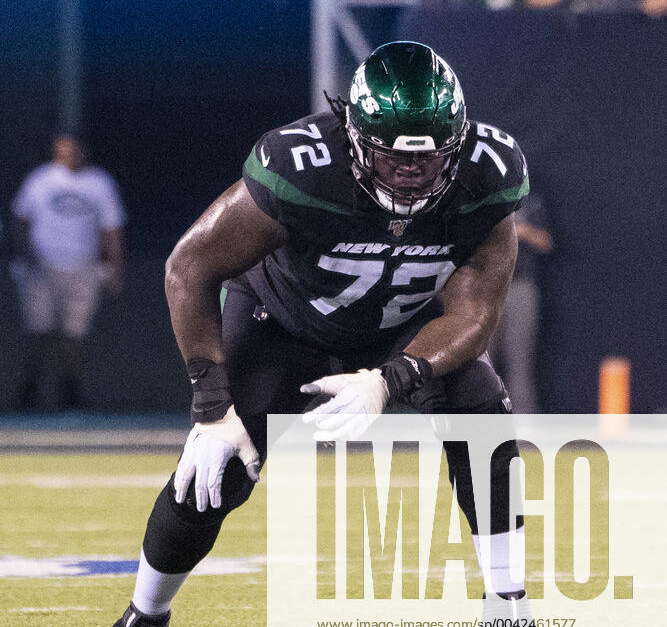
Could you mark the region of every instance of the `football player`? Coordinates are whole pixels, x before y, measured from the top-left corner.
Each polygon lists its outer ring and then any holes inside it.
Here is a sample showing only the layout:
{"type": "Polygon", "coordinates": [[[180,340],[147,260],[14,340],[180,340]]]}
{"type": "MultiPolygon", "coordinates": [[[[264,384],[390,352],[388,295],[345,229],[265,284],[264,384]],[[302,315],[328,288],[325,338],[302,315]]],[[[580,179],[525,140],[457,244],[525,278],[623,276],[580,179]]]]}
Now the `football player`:
{"type": "MultiPolygon", "coordinates": [[[[148,521],[132,603],[116,626],[168,625],[172,599],[191,570],[211,550],[226,515],[248,499],[266,456],[266,413],[303,413],[315,394],[329,399],[305,414],[305,420],[316,423],[318,439],[356,439],[387,405],[400,399],[422,413],[510,413],[508,397],[485,352],[499,315],[516,260],[517,242],[512,213],[528,191],[527,165],[515,139],[497,128],[468,119],[461,85],[449,65],[428,46],[412,42],[393,42],[376,49],[355,72],[347,100],[330,100],[332,112],[314,114],[262,135],[244,164],[243,178],[226,190],[180,239],[166,264],[166,290],[174,332],[192,383],[192,429],[174,474],[159,496],[148,521]],[[222,283],[227,281],[228,293],[221,316],[218,297],[222,283]]],[[[524,586],[510,578],[509,538],[523,531],[509,528],[508,506],[491,520],[490,550],[483,565],[488,606],[499,616],[526,617],[524,586]]],[[[466,473],[460,447],[446,447],[451,478],[466,473]]],[[[477,528],[472,495],[459,489],[459,501],[475,535],[477,528]]],[[[491,480],[500,486],[508,484],[508,463],[491,480]]],[[[510,458],[518,453],[515,443],[505,451],[510,458]]]]}

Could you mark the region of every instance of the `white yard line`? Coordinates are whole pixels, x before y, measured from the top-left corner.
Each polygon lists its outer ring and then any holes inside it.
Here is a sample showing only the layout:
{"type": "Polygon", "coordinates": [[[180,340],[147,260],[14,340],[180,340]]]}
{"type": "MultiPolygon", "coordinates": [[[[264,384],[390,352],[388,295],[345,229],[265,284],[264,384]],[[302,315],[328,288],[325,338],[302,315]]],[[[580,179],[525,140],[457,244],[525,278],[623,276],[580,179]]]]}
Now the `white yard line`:
{"type": "Polygon", "coordinates": [[[0,440],[0,444],[3,448],[24,447],[47,447],[60,446],[93,447],[117,446],[140,447],[182,446],[187,435],[187,428],[183,430],[168,429],[128,430],[121,429],[113,430],[82,430],[50,431],[8,430],[3,432],[0,440]]]}
{"type": "MultiPolygon", "coordinates": [[[[127,576],[135,573],[138,559],[109,555],[75,555],[52,558],[30,558],[19,556],[0,556],[0,578],[7,577],[47,578],[60,577],[104,577],[127,576]],[[117,567],[118,572],[105,572],[105,567],[110,568],[117,567]]],[[[193,571],[192,575],[215,575],[248,574],[261,572],[266,563],[266,557],[261,555],[244,558],[225,558],[209,557],[203,560],[193,571]]]]}
{"type": "Polygon", "coordinates": [[[7,613],[17,613],[19,614],[26,613],[45,614],[59,612],[92,612],[90,611],[99,612],[103,609],[93,607],[83,606],[56,606],[54,607],[21,607],[5,609],[0,611],[7,613]]]}
{"type": "Polygon", "coordinates": [[[28,486],[47,489],[80,488],[151,488],[162,487],[169,478],[169,474],[161,474],[116,475],[55,475],[51,474],[37,475],[16,475],[0,474],[0,486],[28,486]]]}

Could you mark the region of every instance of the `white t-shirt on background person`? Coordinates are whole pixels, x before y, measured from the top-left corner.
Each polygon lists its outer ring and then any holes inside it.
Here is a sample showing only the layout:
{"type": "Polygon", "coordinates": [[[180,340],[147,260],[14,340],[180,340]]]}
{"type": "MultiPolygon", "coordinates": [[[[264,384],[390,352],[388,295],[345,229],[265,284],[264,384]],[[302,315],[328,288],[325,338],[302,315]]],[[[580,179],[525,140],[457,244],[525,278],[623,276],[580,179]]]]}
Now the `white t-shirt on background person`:
{"type": "Polygon", "coordinates": [[[62,164],[50,163],[38,167],[29,174],[22,184],[13,202],[13,211],[16,217],[29,221],[30,225],[28,244],[39,263],[44,266],[66,272],[76,272],[100,261],[100,232],[121,228],[125,222],[125,213],[114,179],[100,167],[85,166],[77,170],[71,170],[62,164]]]}

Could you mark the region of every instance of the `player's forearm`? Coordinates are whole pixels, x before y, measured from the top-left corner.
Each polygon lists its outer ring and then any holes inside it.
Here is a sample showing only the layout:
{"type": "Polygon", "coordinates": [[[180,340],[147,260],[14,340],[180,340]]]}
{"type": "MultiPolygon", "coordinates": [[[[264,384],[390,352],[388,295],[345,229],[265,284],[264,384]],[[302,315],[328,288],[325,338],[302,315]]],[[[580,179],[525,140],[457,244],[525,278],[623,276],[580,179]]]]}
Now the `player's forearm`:
{"type": "Polygon", "coordinates": [[[458,368],[475,359],[485,351],[499,319],[513,272],[517,250],[517,241],[512,217],[510,214],[494,227],[491,233],[464,265],[458,268],[447,283],[440,296],[444,309],[443,315],[427,323],[405,349],[405,353],[428,360],[435,376],[440,376],[458,368]]]}
{"type": "Polygon", "coordinates": [[[220,364],[223,360],[223,350],[220,330],[221,318],[219,303],[219,294],[222,278],[206,272],[194,260],[190,261],[173,255],[167,262],[165,280],[165,291],[168,303],[173,330],[183,358],[186,363],[194,359],[207,359],[220,364]]]}
{"type": "Polygon", "coordinates": [[[382,375],[386,381],[390,400],[408,394],[433,376],[441,376],[459,368],[481,355],[485,350],[499,318],[511,279],[517,254],[517,239],[513,217],[510,213],[493,227],[491,231],[466,260],[451,276],[439,294],[444,311],[443,315],[427,323],[404,349],[404,353],[381,366],[382,375]]]}
{"type": "Polygon", "coordinates": [[[222,280],[229,278],[214,271],[205,262],[198,262],[199,256],[188,254],[188,245],[179,243],[167,262],[165,284],[165,289],[170,311],[172,324],[176,339],[186,365],[193,392],[190,413],[192,424],[214,422],[225,417],[233,402],[230,394],[229,383],[224,362],[221,335],[221,316],[218,296],[222,280]]]}
{"type": "Polygon", "coordinates": [[[486,350],[495,325],[495,318],[490,315],[475,317],[453,314],[447,314],[433,320],[425,325],[405,349],[408,354],[425,359],[430,363],[435,376],[440,376],[457,369],[480,356],[486,350]]]}

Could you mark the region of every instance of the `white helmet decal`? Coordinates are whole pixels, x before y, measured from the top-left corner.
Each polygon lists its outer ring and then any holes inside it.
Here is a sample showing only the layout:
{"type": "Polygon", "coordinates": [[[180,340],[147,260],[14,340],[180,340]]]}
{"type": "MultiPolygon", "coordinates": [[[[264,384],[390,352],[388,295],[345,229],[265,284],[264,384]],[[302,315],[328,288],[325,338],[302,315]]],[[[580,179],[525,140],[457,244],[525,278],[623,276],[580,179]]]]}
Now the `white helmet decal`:
{"type": "Polygon", "coordinates": [[[393,149],[405,151],[428,151],[436,149],[435,142],[431,136],[415,136],[399,135],[396,139],[392,147],[393,149]]]}

